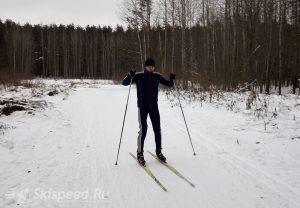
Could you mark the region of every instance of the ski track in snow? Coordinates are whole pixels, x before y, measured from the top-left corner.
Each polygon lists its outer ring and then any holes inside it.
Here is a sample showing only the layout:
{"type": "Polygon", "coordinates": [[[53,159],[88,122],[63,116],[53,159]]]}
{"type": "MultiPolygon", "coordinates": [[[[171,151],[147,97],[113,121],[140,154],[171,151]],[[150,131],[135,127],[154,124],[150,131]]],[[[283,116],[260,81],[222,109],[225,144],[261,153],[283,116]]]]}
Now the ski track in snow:
{"type": "Polygon", "coordinates": [[[61,95],[47,98],[47,101],[52,103],[49,108],[31,115],[21,112],[15,112],[12,116],[0,118],[0,120],[17,128],[8,130],[4,135],[0,135],[0,207],[59,207],[63,208],[74,207],[109,207],[113,208],[124,207],[128,208],[137,207],[170,207],[241,208],[270,208],[300,208],[300,163],[297,159],[300,139],[290,140],[289,135],[296,135],[300,125],[299,121],[278,121],[279,129],[269,127],[269,131],[264,131],[262,121],[253,121],[246,115],[215,108],[204,102],[201,108],[199,103],[190,104],[182,103],[197,156],[193,156],[192,151],[179,106],[173,107],[162,92],[159,101],[161,120],[163,151],[171,165],[197,186],[192,187],[154,159],[146,150],[154,151],[155,144],[150,118],[148,118],[148,130],[145,142],[145,158],[150,169],[168,190],[164,192],[127,153],[136,152],[138,125],[137,119],[138,115],[136,104],[136,90],[133,86],[130,97],[120,153],[118,166],[114,166],[125,107],[128,88],[118,85],[102,85],[98,88],[77,87],[64,101],[61,95]],[[7,197],[7,192],[27,189],[32,190],[39,188],[61,191],[80,191],[100,189],[106,193],[106,199],[74,200],[33,199],[33,191],[23,201],[16,197],[7,197]],[[290,130],[285,122],[291,122],[290,130]]]}

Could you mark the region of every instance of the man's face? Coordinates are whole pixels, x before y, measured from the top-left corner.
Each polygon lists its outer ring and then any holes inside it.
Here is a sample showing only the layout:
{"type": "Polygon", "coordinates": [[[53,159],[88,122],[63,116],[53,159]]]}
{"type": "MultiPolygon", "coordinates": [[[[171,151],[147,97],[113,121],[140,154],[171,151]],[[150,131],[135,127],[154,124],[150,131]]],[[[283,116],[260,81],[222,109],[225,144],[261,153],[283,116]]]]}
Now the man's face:
{"type": "Polygon", "coordinates": [[[146,66],[146,70],[149,72],[154,72],[155,68],[154,66],[146,66]]]}

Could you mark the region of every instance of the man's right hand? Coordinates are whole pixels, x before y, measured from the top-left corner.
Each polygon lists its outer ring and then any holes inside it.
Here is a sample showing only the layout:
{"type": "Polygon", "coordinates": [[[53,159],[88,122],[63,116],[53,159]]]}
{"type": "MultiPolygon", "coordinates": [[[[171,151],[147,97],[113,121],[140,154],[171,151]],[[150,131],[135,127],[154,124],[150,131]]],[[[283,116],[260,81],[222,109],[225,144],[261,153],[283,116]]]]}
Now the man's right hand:
{"type": "Polygon", "coordinates": [[[134,77],[134,76],[136,72],[135,70],[130,70],[128,74],[132,77],[134,77]]]}

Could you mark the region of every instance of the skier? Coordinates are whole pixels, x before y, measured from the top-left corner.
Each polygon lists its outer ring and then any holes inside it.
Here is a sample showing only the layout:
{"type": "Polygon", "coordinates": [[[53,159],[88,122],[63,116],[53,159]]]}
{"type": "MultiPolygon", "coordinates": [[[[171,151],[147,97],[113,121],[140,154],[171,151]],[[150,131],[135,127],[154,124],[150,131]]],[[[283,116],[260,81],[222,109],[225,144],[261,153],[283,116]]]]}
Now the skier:
{"type": "Polygon", "coordinates": [[[161,142],[161,135],[160,116],[158,106],[158,90],[159,82],[171,88],[174,84],[175,74],[171,73],[170,76],[170,81],[165,79],[160,73],[154,72],[155,68],[155,62],[152,58],[148,58],[144,64],[144,72],[138,72],[131,70],[123,80],[122,84],[125,86],[129,85],[132,78],[132,83],[136,83],[137,93],[138,118],[139,124],[139,128],[137,146],[137,160],[141,165],[145,166],[146,162],[145,162],[143,153],[144,151],[144,141],[146,136],[147,130],[147,117],[149,113],[152,124],[155,137],[156,149],[156,155],[162,162],[166,162],[166,158],[161,151],[162,147],[161,142]]]}

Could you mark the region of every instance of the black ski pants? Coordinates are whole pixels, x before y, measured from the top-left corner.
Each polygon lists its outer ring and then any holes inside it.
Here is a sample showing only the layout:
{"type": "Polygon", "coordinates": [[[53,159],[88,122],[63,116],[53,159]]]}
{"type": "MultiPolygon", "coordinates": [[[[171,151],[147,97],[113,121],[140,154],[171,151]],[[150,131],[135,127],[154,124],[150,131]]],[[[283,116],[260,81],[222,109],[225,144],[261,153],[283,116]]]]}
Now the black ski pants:
{"type": "Polygon", "coordinates": [[[139,130],[138,135],[138,139],[137,143],[138,147],[137,149],[137,153],[143,153],[144,149],[144,143],[147,132],[148,125],[147,124],[147,120],[148,114],[149,114],[152,124],[155,137],[156,149],[156,151],[160,151],[162,147],[161,146],[161,135],[160,116],[158,107],[154,107],[150,108],[139,107],[138,110],[139,130]]]}

